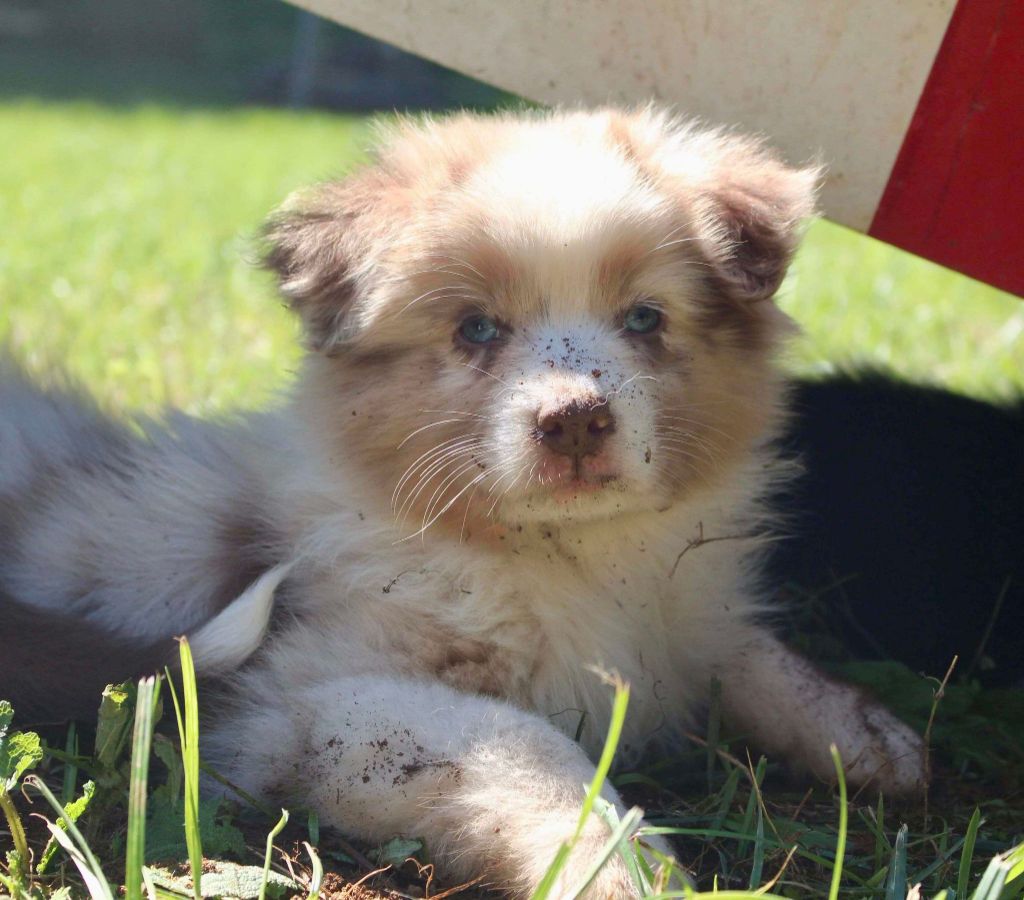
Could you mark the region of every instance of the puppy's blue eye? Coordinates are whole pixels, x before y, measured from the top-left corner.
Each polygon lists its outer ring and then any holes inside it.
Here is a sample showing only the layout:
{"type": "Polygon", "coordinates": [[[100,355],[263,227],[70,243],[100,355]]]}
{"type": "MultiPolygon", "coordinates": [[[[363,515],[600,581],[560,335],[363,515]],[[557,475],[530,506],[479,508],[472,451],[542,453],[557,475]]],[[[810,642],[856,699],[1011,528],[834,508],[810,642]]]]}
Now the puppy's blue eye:
{"type": "Polygon", "coordinates": [[[477,315],[464,319],[459,328],[459,333],[462,338],[471,343],[482,344],[492,341],[498,336],[499,330],[496,322],[487,316],[477,315]]]}
{"type": "Polygon", "coordinates": [[[640,304],[632,307],[626,314],[624,321],[625,328],[633,333],[644,334],[652,332],[658,327],[662,320],[662,314],[656,308],[640,304]]]}

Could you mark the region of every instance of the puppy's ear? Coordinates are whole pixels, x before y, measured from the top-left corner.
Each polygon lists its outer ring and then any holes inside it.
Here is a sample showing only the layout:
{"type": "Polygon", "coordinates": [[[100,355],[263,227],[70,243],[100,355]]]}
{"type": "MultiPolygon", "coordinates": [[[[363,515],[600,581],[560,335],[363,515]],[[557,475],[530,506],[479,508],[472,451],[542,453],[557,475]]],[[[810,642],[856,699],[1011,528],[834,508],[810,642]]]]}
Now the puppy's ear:
{"type": "Polygon", "coordinates": [[[712,269],[712,281],[734,300],[749,302],[770,299],[780,287],[800,239],[804,221],[815,213],[815,202],[821,171],[819,167],[792,168],[782,162],[759,141],[720,135],[710,135],[707,141],[711,152],[704,178],[697,183],[698,241],[712,269]]]}
{"type": "Polygon", "coordinates": [[[267,223],[263,233],[265,241],[263,264],[277,274],[281,292],[302,320],[307,345],[311,349],[329,354],[338,350],[352,331],[352,313],[358,298],[367,288],[378,237],[382,227],[380,210],[381,194],[375,196],[366,173],[344,181],[325,184],[293,195],[267,223]]]}
{"type": "Polygon", "coordinates": [[[363,317],[360,313],[410,224],[415,218],[411,211],[423,207],[440,190],[462,178],[483,141],[474,117],[466,115],[448,119],[443,129],[415,119],[400,119],[389,127],[378,127],[376,149],[367,167],[341,181],[327,183],[293,195],[265,226],[264,266],[276,272],[283,295],[302,318],[308,347],[330,355],[338,352],[356,335],[363,317]]]}
{"type": "Polygon", "coordinates": [[[611,135],[623,152],[678,199],[682,214],[690,218],[693,236],[711,270],[711,281],[732,300],[743,302],[769,299],[780,286],[799,240],[802,221],[813,214],[821,167],[790,168],[760,140],[734,135],[720,129],[706,129],[691,121],[677,120],[665,112],[650,108],[612,120],[611,135]]]}

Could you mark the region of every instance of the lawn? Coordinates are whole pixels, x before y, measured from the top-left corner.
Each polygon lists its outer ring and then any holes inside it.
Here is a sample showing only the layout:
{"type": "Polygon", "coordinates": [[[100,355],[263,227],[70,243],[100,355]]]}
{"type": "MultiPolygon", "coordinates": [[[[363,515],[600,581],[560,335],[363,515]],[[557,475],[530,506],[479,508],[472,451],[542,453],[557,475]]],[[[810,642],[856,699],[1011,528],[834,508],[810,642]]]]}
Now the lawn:
{"type": "MultiPolygon", "coordinates": [[[[330,114],[261,110],[205,110],[22,102],[0,106],[0,139],[6,150],[0,173],[0,219],[7,224],[0,250],[0,338],[34,371],[44,375],[56,366],[71,372],[117,409],[155,411],[170,403],[201,414],[261,404],[285,381],[296,354],[294,325],[275,297],[270,277],[253,266],[255,235],[262,219],[293,189],[343,172],[361,157],[370,131],[366,120],[330,114]]],[[[911,379],[941,383],[979,396],[1004,397],[1024,392],[1024,302],[828,223],[813,225],[780,301],[805,332],[792,351],[792,367],[801,372],[822,372],[859,363],[886,367],[911,379]]]]}
{"type": "MultiPolygon", "coordinates": [[[[294,188],[343,172],[360,159],[371,128],[363,118],[312,112],[129,106],[13,100],[0,105],[0,135],[5,157],[0,172],[0,343],[42,380],[61,370],[83,383],[116,413],[156,414],[168,404],[205,416],[266,405],[287,381],[298,357],[295,325],[276,297],[270,277],[253,266],[255,238],[261,220],[294,188]]],[[[786,362],[798,374],[867,365],[990,399],[1024,395],[1024,302],[824,222],[813,225],[779,301],[804,330],[786,362]]],[[[981,759],[969,733],[978,731],[978,692],[969,685],[955,685],[937,713],[936,732],[945,779],[935,789],[930,815],[915,807],[894,811],[852,802],[844,897],[904,897],[885,883],[901,857],[931,896],[941,885],[956,885],[968,820],[977,804],[987,820],[966,863],[973,884],[988,858],[1022,834],[1020,811],[1004,801],[1024,783],[1022,752],[1011,734],[993,757],[981,759]],[[896,831],[903,820],[912,826],[903,851],[896,831]]],[[[695,781],[675,779],[672,759],[622,779],[640,801],[662,810],[664,822],[690,831],[683,848],[700,858],[701,871],[763,883],[782,866],[790,845],[799,849],[775,890],[790,896],[825,896],[836,838],[837,804],[825,790],[805,798],[770,780],[764,797],[746,787],[747,774],[726,760],[695,781]]],[[[933,705],[932,684],[917,682],[913,712],[926,718],[933,705]]],[[[93,824],[91,834],[112,859],[125,848],[93,824]]],[[[316,832],[305,820],[284,834],[293,843],[316,832]]],[[[989,708],[1022,703],[1018,692],[990,699],[989,708]]],[[[103,821],[118,821],[120,798],[111,796],[103,821]]],[[[348,852],[326,841],[325,862],[338,861],[348,852]]],[[[47,771],[58,776],[62,768],[54,756],[47,771]]]]}

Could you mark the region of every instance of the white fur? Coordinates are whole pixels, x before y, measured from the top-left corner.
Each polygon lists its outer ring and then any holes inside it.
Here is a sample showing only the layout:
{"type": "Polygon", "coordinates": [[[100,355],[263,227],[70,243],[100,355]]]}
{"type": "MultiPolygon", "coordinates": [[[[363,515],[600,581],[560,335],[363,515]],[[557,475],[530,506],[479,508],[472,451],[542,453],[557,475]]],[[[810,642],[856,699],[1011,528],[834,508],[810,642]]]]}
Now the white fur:
{"type": "Polygon", "coordinates": [[[272,611],[275,592],[292,567],[290,563],[277,566],[263,575],[220,613],[189,637],[190,647],[198,673],[203,677],[233,671],[255,653],[264,639],[272,611]]]}

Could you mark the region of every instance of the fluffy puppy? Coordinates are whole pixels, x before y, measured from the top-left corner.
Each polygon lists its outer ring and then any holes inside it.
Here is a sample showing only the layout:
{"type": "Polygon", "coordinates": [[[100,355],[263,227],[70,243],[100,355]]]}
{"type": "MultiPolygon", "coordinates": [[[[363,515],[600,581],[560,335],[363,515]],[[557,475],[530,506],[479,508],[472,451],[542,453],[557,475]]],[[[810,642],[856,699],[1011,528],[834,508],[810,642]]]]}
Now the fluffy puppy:
{"type": "MultiPolygon", "coordinates": [[[[267,261],[304,325],[309,354],[287,405],[229,429],[179,419],[139,440],[67,401],[15,385],[3,409],[1,488],[7,509],[0,586],[21,603],[76,617],[129,641],[148,640],[200,626],[260,573],[288,564],[269,638],[224,685],[206,730],[205,756],[229,778],[255,794],[316,808],[322,821],[373,842],[399,834],[423,836],[451,878],[481,875],[516,896],[535,889],[558,843],[573,833],[584,784],[609,720],[609,697],[591,667],[616,670],[633,685],[623,749],[628,754],[680,739],[717,677],[731,729],[821,778],[830,774],[829,743],[838,744],[852,780],[894,791],[915,790],[925,777],[919,737],[855,691],[827,679],[780,644],[762,622],[768,610],[757,562],[769,532],[760,499],[790,471],[771,446],[783,409],[783,387],[772,357],[791,326],[771,302],[813,206],[817,171],[789,168],[760,143],[646,111],[472,116],[395,126],[366,170],[291,199],[267,228],[267,261]]],[[[564,871],[555,895],[572,890],[607,836],[605,824],[593,819],[564,871]]],[[[635,896],[624,863],[612,861],[590,890],[597,898],[635,896]]]]}

